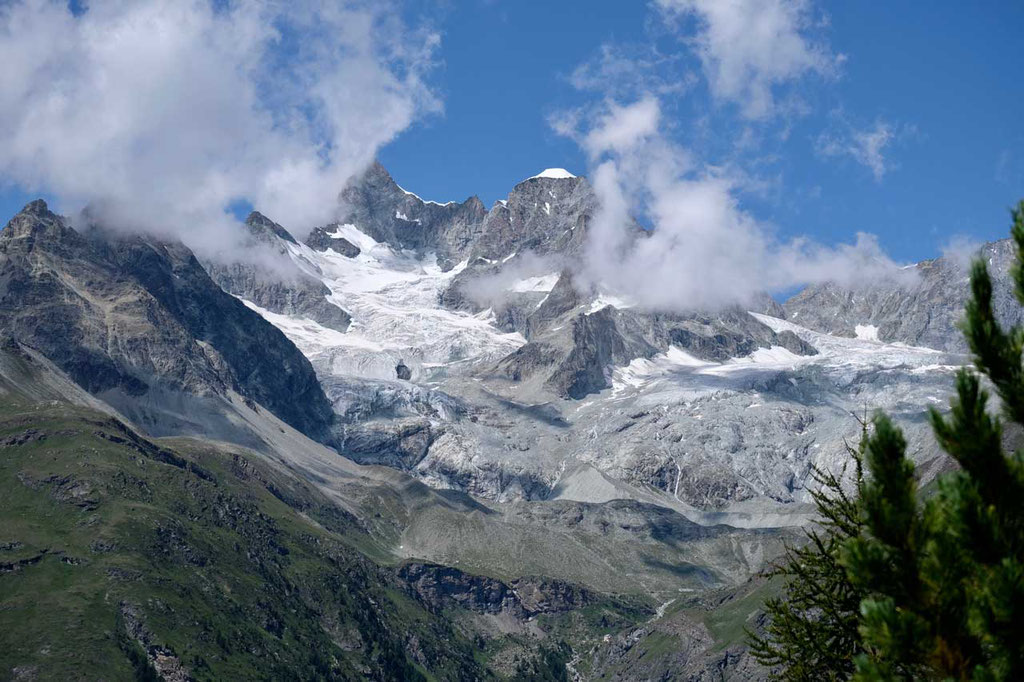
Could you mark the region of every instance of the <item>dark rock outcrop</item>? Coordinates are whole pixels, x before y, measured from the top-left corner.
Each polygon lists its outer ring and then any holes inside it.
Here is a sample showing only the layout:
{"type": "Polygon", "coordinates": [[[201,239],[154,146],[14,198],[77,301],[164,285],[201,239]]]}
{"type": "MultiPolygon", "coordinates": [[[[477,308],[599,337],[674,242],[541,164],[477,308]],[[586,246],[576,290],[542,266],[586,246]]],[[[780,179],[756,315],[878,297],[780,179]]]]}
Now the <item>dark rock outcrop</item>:
{"type": "Polygon", "coordinates": [[[260,404],[286,422],[314,438],[325,439],[334,416],[309,362],[281,332],[219,287],[185,246],[148,237],[115,234],[94,225],[79,232],[37,200],[17,215],[0,234],[0,333],[39,351],[90,393],[121,397],[120,402],[134,405],[152,414],[181,408],[164,402],[164,395],[222,396],[230,389],[260,404]]]}
{"type": "Polygon", "coordinates": [[[641,339],[627,339],[616,322],[617,312],[609,306],[590,314],[579,315],[572,323],[572,344],[568,354],[559,364],[546,382],[558,395],[576,399],[601,390],[608,386],[607,370],[612,366],[626,364],[635,357],[649,357],[657,353],[657,349],[641,339]]]}
{"type": "Polygon", "coordinates": [[[329,328],[345,332],[352,319],[347,312],[327,299],[331,291],[322,281],[304,271],[288,256],[284,242],[296,244],[293,237],[281,226],[258,213],[253,212],[246,221],[249,232],[248,239],[241,249],[222,260],[206,260],[204,266],[216,283],[229,293],[275,313],[307,317],[329,328]]]}
{"type": "Polygon", "coordinates": [[[405,582],[408,592],[435,613],[454,606],[478,613],[493,614],[507,613],[523,621],[542,613],[560,613],[579,608],[595,600],[588,590],[563,581],[534,577],[519,578],[508,583],[490,577],[470,574],[455,568],[433,564],[414,562],[403,565],[399,570],[399,577],[405,582]]]}
{"type": "Polygon", "coordinates": [[[788,329],[778,333],[776,337],[776,344],[798,355],[809,356],[817,355],[818,351],[813,346],[802,339],[793,332],[788,329]]]}
{"type": "Polygon", "coordinates": [[[562,270],[555,286],[530,315],[527,327],[527,338],[547,328],[557,319],[583,303],[585,299],[577,290],[572,274],[569,270],[562,270]]]}
{"type": "Polygon", "coordinates": [[[348,258],[354,258],[361,253],[361,249],[343,237],[334,235],[338,225],[331,225],[314,228],[307,237],[305,243],[311,248],[317,251],[324,252],[328,250],[332,250],[348,258]]]}

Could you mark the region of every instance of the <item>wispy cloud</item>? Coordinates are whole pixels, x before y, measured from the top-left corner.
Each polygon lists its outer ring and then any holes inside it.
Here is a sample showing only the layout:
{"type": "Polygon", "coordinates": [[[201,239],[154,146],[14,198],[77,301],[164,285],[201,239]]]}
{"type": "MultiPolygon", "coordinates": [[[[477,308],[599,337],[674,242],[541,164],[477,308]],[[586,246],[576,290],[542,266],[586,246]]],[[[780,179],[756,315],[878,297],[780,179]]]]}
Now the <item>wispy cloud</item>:
{"type": "Polygon", "coordinates": [[[892,170],[894,165],[888,155],[894,142],[914,131],[912,127],[896,125],[879,118],[873,125],[858,129],[843,120],[838,125],[822,133],[818,138],[815,145],[816,153],[825,158],[847,157],[869,169],[876,182],[880,182],[886,174],[892,170]]]}
{"type": "Polygon", "coordinates": [[[997,155],[993,176],[995,181],[1004,185],[1020,185],[1024,179],[1024,157],[1020,150],[1024,148],[1024,137],[1020,137],[1009,141],[1012,146],[1004,148],[997,155]]]}
{"type": "Polygon", "coordinates": [[[691,89],[698,81],[697,75],[680,68],[681,56],[677,54],[663,54],[650,44],[639,47],[606,43],[601,46],[594,57],[577,66],[567,79],[577,90],[597,92],[623,97],[652,92],[663,95],[671,94],[680,95],[691,89]]]}
{"type": "Polygon", "coordinates": [[[969,265],[972,260],[978,256],[979,252],[984,243],[974,238],[963,234],[951,236],[942,246],[941,251],[943,257],[955,262],[965,268],[969,265]]]}
{"type": "Polygon", "coordinates": [[[776,112],[775,88],[810,74],[833,76],[844,58],[833,54],[825,42],[816,42],[808,35],[815,25],[810,4],[805,0],[656,0],[657,5],[670,21],[696,20],[696,32],[686,36],[699,56],[712,94],[718,99],[736,103],[747,118],[761,120],[776,112]]]}
{"type": "Polygon", "coordinates": [[[441,109],[425,79],[440,39],[429,28],[404,26],[391,2],[374,0],[330,1],[109,0],[90,4],[75,14],[63,0],[17,0],[0,5],[0,123],[5,139],[0,148],[0,174],[28,189],[56,194],[68,209],[89,202],[110,221],[127,227],[171,231],[193,242],[215,246],[219,235],[232,229],[227,207],[244,200],[299,232],[333,219],[339,192],[346,180],[372,160],[378,150],[424,113],[441,109]]]}

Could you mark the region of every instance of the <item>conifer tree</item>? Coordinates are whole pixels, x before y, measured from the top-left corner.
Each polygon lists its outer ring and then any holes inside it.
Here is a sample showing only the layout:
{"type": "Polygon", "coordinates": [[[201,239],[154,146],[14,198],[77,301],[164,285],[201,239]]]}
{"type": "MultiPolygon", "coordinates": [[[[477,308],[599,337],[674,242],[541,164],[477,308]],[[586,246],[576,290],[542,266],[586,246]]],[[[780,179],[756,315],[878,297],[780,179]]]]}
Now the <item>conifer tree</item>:
{"type": "MultiPolygon", "coordinates": [[[[748,633],[752,655],[763,665],[776,671],[778,679],[793,681],[812,680],[846,680],[854,671],[854,655],[861,653],[858,612],[860,603],[865,594],[848,580],[839,562],[841,549],[846,541],[860,535],[863,524],[858,496],[847,494],[842,485],[842,477],[814,467],[811,474],[816,489],[812,494],[818,517],[817,525],[806,531],[805,544],[787,547],[783,558],[767,573],[768,577],[786,579],[784,595],[766,602],[766,611],[769,617],[764,635],[748,633]]],[[[859,451],[849,448],[855,465],[855,482],[861,479],[861,453],[866,443],[866,424],[859,451]]]]}
{"type": "MultiPolygon", "coordinates": [[[[865,652],[857,658],[855,679],[872,680],[919,678],[966,680],[1024,680],[1024,452],[1004,453],[1002,420],[987,411],[988,396],[977,374],[964,369],[958,373],[951,413],[945,417],[932,408],[930,417],[939,445],[959,463],[960,469],[941,478],[936,496],[921,502],[901,435],[885,417],[879,417],[865,456],[872,478],[861,487],[867,533],[847,542],[842,561],[852,582],[871,594],[860,605],[865,652]]],[[[978,371],[993,383],[1006,419],[1024,427],[1024,328],[1002,329],[992,306],[992,284],[985,261],[977,260],[971,272],[972,298],[968,301],[963,328],[978,371]]],[[[1024,306],[1024,200],[1012,211],[1016,264],[1011,272],[1018,301],[1024,306]]]]}
{"type": "MultiPolygon", "coordinates": [[[[938,444],[960,465],[958,470],[940,477],[934,496],[921,495],[902,433],[887,417],[879,414],[860,451],[869,474],[857,481],[858,496],[847,501],[856,521],[841,527],[823,525],[823,536],[798,550],[789,550],[783,574],[796,578],[787,589],[786,599],[769,602],[767,610],[771,620],[764,638],[752,638],[752,653],[783,679],[809,679],[902,680],[917,679],[995,681],[1024,679],[1024,451],[1003,451],[1003,420],[992,414],[981,377],[989,379],[999,398],[1004,419],[1024,428],[1024,328],[1002,329],[992,305],[992,283],[984,260],[972,264],[970,297],[962,326],[978,372],[962,369],[956,378],[956,395],[946,416],[931,408],[930,418],[938,444]],[[822,632],[841,622],[844,635],[833,659],[819,655],[822,632]],[[841,603],[836,594],[860,601],[851,618],[830,621],[828,609],[841,603]],[[816,589],[817,584],[835,585],[831,592],[816,589]]],[[[1016,262],[1011,274],[1017,299],[1024,306],[1024,200],[1012,212],[1016,262]]]]}

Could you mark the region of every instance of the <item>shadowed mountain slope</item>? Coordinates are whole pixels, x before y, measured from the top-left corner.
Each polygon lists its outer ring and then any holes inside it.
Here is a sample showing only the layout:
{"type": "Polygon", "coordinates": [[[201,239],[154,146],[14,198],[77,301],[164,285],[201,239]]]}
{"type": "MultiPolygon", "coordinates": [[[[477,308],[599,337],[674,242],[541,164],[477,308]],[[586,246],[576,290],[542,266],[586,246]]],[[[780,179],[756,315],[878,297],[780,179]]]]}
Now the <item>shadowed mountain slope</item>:
{"type": "Polygon", "coordinates": [[[186,246],[149,237],[120,235],[93,226],[79,232],[37,200],[29,205],[0,232],[0,333],[40,351],[87,391],[102,398],[139,423],[159,433],[172,431],[189,417],[187,405],[192,398],[215,399],[232,390],[262,406],[306,434],[319,439],[327,438],[333,414],[309,362],[279,330],[217,286],[186,246]]]}

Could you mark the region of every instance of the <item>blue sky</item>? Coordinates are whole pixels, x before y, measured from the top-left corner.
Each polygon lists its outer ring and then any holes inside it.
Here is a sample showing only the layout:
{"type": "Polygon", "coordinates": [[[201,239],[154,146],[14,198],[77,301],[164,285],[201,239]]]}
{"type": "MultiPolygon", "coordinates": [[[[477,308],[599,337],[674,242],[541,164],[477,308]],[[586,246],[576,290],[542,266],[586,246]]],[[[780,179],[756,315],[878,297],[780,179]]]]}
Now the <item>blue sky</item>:
{"type": "MultiPolygon", "coordinates": [[[[555,132],[551,121],[573,110],[588,115],[608,103],[630,104],[652,88],[658,92],[664,137],[710,168],[727,167],[732,178],[742,178],[734,192],[741,209],[784,239],[805,235],[826,245],[852,241],[859,230],[875,233],[885,251],[899,262],[934,257],[954,237],[975,241],[1002,238],[1007,232],[1007,208],[1024,194],[1024,88],[1020,88],[1020,68],[1024,61],[1024,2],[815,2],[800,0],[764,0],[798,8],[804,20],[799,33],[826,63],[772,83],[772,113],[750,117],[741,100],[717,95],[695,45],[702,25],[694,13],[670,23],[654,3],[569,0],[470,0],[439,3],[417,0],[401,7],[409,33],[386,45],[395,72],[415,71],[415,79],[401,80],[386,111],[404,111],[366,148],[358,147],[351,157],[376,153],[403,187],[434,200],[462,199],[477,193],[489,206],[519,181],[547,167],[564,167],[578,174],[589,174],[598,160],[589,160],[581,140],[555,132]],[[573,74],[598,63],[603,53],[640,64],[658,63],[639,70],[654,83],[592,83],[581,89],[573,74]],[[886,141],[869,155],[872,132],[886,141]],[[410,42],[421,46],[421,54],[405,48],[410,42]]],[[[80,198],[91,189],[52,170],[26,172],[23,163],[0,177],[0,216],[4,221],[35,196],[80,198]]],[[[341,162],[333,175],[318,179],[327,188],[347,167],[341,162]]],[[[299,202],[278,201],[280,214],[299,202]]],[[[240,155],[245,139],[224,153],[240,155]]],[[[662,0],[663,4],[689,5],[690,0],[662,0]]],[[[152,137],[132,141],[136,148],[152,137]]]]}
{"type": "MultiPolygon", "coordinates": [[[[786,142],[767,145],[777,161],[757,167],[776,186],[768,197],[747,197],[745,203],[757,217],[773,224],[781,235],[807,234],[827,243],[849,240],[856,231],[876,232],[888,253],[900,261],[936,256],[945,242],[956,235],[978,240],[1000,239],[1008,233],[1007,208],[1024,194],[1024,88],[1020,87],[1020,69],[1024,62],[1024,2],[963,3],[941,0],[928,3],[842,2],[816,5],[829,19],[820,33],[834,52],[846,56],[834,80],[813,79],[799,88],[811,110],[786,122],[793,127],[786,142]],[[850,158],[823,157],[815,151],[818,136],[837,125],[838,111],[851,126],[870,127],[881,119],[899,131],[884,153],[887,170],[878,181],[869,169],[850,158]]],[[[595,57],[601,45],[665,40],[650,30],[651,10],[642,3],[567,1],[459,2],[444,16],[438,80],[446,112],[417,124],[380,152],[381,159],[403,186],[431,199],[450,200],[477,194],[488,204],[504,196],[514,183],[548,166],[563,166],[577,173],[587,173],[586,155],[570,140],[556,135],[546,121],[551,112],[592,97],[573,88],[568,78],[579,65],[595,57]]],[[[704,81],[680,98],[674,122],[684,132],[706,114],[721,119],[722,138],[737,135],[740,127],[728,109],[711,101],[704,81]]],[[[673,46],[681,55],[680,73],[700,70],[683,45],[673,46]]]]}

